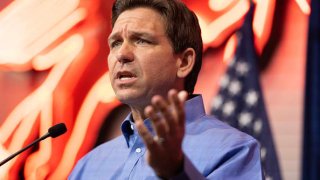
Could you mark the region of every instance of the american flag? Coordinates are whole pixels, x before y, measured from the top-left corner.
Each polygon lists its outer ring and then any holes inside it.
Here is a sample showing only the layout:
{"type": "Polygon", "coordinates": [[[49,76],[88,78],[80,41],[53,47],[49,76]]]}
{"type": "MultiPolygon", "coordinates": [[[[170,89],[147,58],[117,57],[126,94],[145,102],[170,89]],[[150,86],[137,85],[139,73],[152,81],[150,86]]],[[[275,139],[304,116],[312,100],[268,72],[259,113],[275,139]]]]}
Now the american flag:
{"type": "Polygon", "coordinates": [[[264,103],[263,96],[260,86],[259,79],[259,73],[256,66],[257,56],[254,46],[252,26],[253,12],[254,9],[252,5],[251,8],[245,18],[244,24],[242,26],[236,33],[238,41],[236,52],[234,57],[229,63],[227,71],[220,81],[220,88],[219,92],[212,103],[211,113],[219,119],[244,132],[256,138],[260,142],[261,150],[261,158],[265,179],[281,180],[280,170],[271,131],[268,120],[267,114],[264,103]]]}

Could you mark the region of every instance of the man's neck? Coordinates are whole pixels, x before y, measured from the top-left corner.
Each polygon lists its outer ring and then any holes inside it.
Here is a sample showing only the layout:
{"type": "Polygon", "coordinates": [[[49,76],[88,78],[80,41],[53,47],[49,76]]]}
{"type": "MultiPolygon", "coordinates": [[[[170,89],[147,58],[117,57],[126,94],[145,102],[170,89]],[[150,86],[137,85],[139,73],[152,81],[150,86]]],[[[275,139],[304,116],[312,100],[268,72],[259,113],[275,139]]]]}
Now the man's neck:
{"type": "Polygon", "coordinates": [[[146,119],[144,112],[144,108],[129,107],[131,108],[132,117],[135,122],[138,121],[144,121],[144,119],[146,119]]]}

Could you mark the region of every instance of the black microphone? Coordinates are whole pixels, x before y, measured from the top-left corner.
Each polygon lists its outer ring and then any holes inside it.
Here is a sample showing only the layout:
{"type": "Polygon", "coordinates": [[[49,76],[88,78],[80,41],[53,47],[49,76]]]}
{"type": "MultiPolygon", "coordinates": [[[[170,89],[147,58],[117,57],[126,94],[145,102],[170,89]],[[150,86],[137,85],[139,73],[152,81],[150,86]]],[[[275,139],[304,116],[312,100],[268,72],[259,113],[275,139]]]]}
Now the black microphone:
{"type": "Polygon", "coordinates": [[[37,143],[49,137],[55,138],[63,134],[67,131],[67,129],[64,123],[59,123],[49,128],[47,133],[41,137],[37,139],[27,146],[19,151],[16,152],[0,162],[0,166],[1,166],[19,154],[31,147],[37,143]]]}

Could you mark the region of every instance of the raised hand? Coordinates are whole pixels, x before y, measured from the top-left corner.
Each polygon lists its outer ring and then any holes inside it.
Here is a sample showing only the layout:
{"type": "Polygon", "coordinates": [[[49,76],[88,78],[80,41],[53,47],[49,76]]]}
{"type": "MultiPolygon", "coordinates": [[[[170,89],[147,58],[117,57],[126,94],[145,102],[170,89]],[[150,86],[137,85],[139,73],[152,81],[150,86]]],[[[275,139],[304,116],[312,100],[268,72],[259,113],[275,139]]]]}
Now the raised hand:
{"type": "Polygon", "coordinates": [[[155,135],[152,135],[145,126],[142,121],[136,122],[137,129],[143,140],[147,148],[147,152],[146,157],[149,164],[154,170],[157,175],[164,178],[169,178],[177,174],[182,170],[183,166],[183,158],[182,143],[185,132],[185,119],[184,104],[187,98],[187,91],[182,91],[178,93],[176,90],[169,90],[167,99],[166,99],[158,95],[154,96],[151,101],[151,105],[150,105],[145,108],[145,115],[151,120],[155,135]]]}

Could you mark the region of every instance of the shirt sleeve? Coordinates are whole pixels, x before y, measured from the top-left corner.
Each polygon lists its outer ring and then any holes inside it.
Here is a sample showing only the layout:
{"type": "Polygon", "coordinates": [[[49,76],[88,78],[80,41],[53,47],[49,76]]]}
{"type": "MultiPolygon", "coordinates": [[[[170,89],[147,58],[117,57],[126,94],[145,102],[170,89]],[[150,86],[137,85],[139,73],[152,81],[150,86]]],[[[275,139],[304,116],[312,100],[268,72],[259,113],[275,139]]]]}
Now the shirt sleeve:
{"type": "Polygon", "coordinates": [[[68,180],[80,180],[84,178],[82,178],[83,168],[84,164],[87,157],[86,155],[85,157],[84,157],[78,161],[76,165],[72,171],[69,175],[68,178],[68,180]]]}
{"type": "MultiPolygon", "coordinates": [[[[241,145],[235,146],[225,151],[224,157],[221,157],[219,162],[208,162],[208,164],[212,170],[208,174],[204,175],[196,168],[187,156],[185,156],[184,163],[184,171],[174,177],[170,178],[172,180],[202,180],[206,179],[211,180],[226,180],[224,179],[233,180],[259,180],[263,179],[260,157],[260,150],[259,145],[256,140],[253,139],[241,145]]],[[[210,156],[215,156],[215,154],[208,154],[208,161],[210,161],[210,156]]]]}

